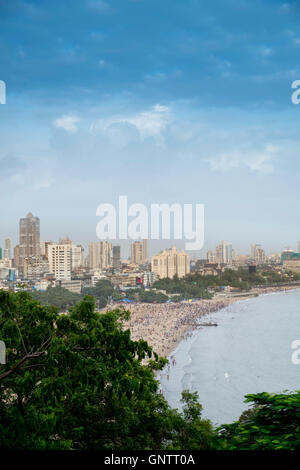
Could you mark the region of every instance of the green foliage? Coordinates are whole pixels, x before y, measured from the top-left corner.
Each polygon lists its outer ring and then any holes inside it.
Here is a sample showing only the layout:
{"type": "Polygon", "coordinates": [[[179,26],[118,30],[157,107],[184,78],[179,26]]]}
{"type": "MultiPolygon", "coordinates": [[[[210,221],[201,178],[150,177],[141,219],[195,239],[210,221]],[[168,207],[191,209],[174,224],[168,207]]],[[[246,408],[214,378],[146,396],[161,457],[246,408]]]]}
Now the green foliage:
{"type": "Polygon", "coordinates": [[[181,401],[184,404],[181,418],[178,422],[176,438],[175,437],[171,448],[189,450],[207,450],[212,449],[212,444],[213,428],[211,422],[208,420],[201,419],[202,407],[198,400],[198,393],[196,392],[192,393],[185,389],[182,393],[181,401]]]}
{"type": "Polygon", "coordinates": [[[206,275],[204,276],[198,273],[192,273],[183,278],[178,279],[176,276],[172,279],[165,278],[157,281],[152,285],[155,288],[164,290],[168,293],[179,294],[185,298],[211,298],[207,291],[208,288],[220,288],[223,286],[229,286],[244,290],[248,290],[253,287],[270,285],[284,283],[291,281],[297,280],[297,275],[280,274],[271,270],[261,270],[250,274],[247,268],[240,268],[236,270],[228,269],[216,276],[212,275],[206,275]]]}
{"type": "Polygon", "coordinates": [[[253,404],[252,408],[244,412],[237,422],[213,430],[211,423],[201,417],[202,408],[198,401],[198,394],[187,391],[182,392],[183,412],[172,409],[158,390],[158,383],[153,372],[163,368],[168,360],[160,358],[144,340],[132,341],[129,330],[124,330],[123,323],[129,319],[129,312],[119,309],[101,315],[95,311],[95,299],[87,296],[66,314],[58,314],[57,307],[43,306],[34,300],[25,292],[13,293],[0,291],[0,339],[5,342],[7,350],[7,364],[0,367],[0,449],[90,449],[117,450],[146,449],[191,450],[212,448],[230,450],[300,450],[300,392],[273,395],[266,393],[248,395],[246,401],[253,404]]]}
{"type": "Polygon", "coordinates": [[[44,305],[51,305],[63,310],[71,306],[74,306],[81,298],[80,294],[73,293],[66,289],[59,287],[48,287],[47,291],[32,291],[31,295],[33,299],[38,301],[44,305]]]}
{"type": "Polygon", "coordinates": [[[208,446],[210,428],[203,432],[200,415],[192,411],[197,406],[193,400],[186,400],[190,409],[188,422],[177,410],[172,410],[162,395],[158,391],[158,384],[153,372],[162,368],[166,363],[166,359],[158,357],[144,340],[132,341],[129,330],[123,330],[123,322],[129,318],[129,313],[123,310],[115,310],[102,315],[96,312],[93,298],[87,296],[66,314],[59,315],[55,307],[43,306],[36,302],[25,292],[16,294],[0,291],[0,339],[6,342],[7,350],[7,364],[0,368],[0,449],[153,449],[179,448],[185,444],[191,447],[198,445],[208,446]],[[21,362],[29,353],[43,353],[38,357],[21,362]],[[146,358],[150,359],[147,365],[141,364],[146,358]],[[6,372],[11,375],[1,378],[6,372]],[[192,437],[187,437],[190,428],[192,437]]]}
{"type": "Polygon", "coordinates": [[[234,450],[300,450],[300,391],[288,394],[274,394],[262,393],[246,396],[246,402],[253,403],[253,407],[242,414],[238,422],[228,425],[224,425],[220,428],[216,443],[217,449],[234,450]]]}

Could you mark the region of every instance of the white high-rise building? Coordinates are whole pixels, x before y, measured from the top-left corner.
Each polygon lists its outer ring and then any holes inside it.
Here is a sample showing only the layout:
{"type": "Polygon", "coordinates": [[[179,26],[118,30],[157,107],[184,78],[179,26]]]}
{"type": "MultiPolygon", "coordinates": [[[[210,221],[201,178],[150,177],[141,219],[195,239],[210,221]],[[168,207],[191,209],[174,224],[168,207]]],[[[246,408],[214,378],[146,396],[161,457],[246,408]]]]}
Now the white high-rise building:
{"type": "Polygon", "coordinates": [[[207,261],[210,263],[215,263],[216,261],[216,253],[214,251],[210,250],[207,253],[207,261]]]}
{"type": "Polygon", "coordinates": [[[72,262],[72,245],[68,244],[64,245],[65,244],[48,244],[48,251],[49,271],[55,276],[56,280],[71,280],[72,262]]]}
{"type": "Polygon", "coordinates": [[[8,239],[5,239],[4,257],[4,259],[11,259],[11,243],[10,239],[7,238],[8,239]]]}
{"type": "Polygon", "coordinates": [[[216,248],[216,261],[217,263],[226,264],[230,264],[232,260],[232,244],[226,241],[222,241],[216,248]]]}
{"type": "Polygon", "coordinates": [[[261,264],[265,263],[266,259],[266,255],[264,250],[262,249],[261,245],[257,244],[252,244],[251,247],[251,251],[250,256],[251,260],[255,261],[258,263],[256,264],[261,264]]]}
{"type": "Polygon", "coordinates": [[[80,245],[73,245],[72,243],[71,247],[72,251],[72,270],[73,270],[84,265],[84,250],[82,246],[80,245]]]}

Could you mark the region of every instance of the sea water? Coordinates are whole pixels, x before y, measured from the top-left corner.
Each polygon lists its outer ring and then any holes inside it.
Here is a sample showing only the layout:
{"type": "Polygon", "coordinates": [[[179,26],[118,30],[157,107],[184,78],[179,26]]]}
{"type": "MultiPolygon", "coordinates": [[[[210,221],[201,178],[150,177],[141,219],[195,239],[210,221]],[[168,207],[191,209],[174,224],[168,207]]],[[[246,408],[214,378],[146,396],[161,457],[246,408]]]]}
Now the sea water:
{"type": "Polygon", "coordinates": [[[202,417],[208,418],[216,425],[234,422],[249,405],[244,403],[244,395],[262,392],[276,393],[300,390],[300,365],[295,365],[292,361],[292,342],[300,339],[300,289],[296,290],[268,294],[235,303],[217,312],[201,318],[201,322],[216,322],[218,326],[206,326],[194,331],[191,337],[181,342],[173,354],[176,364],[164,369],[161,374],[160,379],[162,392],[172,407],[182,409],[180,400],[182,390],[198,391],[199,400],[203,407],[202,417]]]}

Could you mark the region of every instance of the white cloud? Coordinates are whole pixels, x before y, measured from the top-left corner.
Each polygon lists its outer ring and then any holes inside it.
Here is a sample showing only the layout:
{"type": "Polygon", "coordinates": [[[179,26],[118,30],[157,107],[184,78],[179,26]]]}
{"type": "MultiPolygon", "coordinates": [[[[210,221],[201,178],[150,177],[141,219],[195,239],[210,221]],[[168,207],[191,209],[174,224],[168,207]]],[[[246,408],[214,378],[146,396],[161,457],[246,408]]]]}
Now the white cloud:
{"type": "Polygon", "coordinates": [[[171,121],[172,117],[171,108],[157,104],[148,110],[139,113],[126,116],[116,116],[108,119],[96,120],[91,126],[91,130],[95,132],[100,130],[105,131],[111,126],[117,124],[128,124],[134,126],[139,133],[142,140],[149,137],[161,137],[162,133],[171,121]]]}
{"type": "Polygon", "coordinates": [[[68,132],[73,133],[77,131],[77,127],[76,125],[80,120],[77,116],[73,115],[64,115],[59,118],[55,119],[53,123],[56,128],[58,128],[63,129],[68,132]]]}
{"type": "Polygon", "coordinates": [[[272,145],[266,145],[264,149],[260,151],[256,150],[245,152],[244,151],[223,153],[218,156],[208,160],[211,170],[214,171],[224,172],[239,168],[248,168],[252,172],[256,172],[262,174],[267,174],[272,173],[274,169],[273,166],[272,161],[279,151],[279,149],[272,145]]]}

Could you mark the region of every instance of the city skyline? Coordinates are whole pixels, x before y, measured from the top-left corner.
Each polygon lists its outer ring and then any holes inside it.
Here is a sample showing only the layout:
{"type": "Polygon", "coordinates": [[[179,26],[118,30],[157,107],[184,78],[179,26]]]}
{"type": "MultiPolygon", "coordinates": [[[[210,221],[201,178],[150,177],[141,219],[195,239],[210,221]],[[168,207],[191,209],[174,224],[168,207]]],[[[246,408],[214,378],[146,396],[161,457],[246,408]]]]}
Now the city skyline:
{"type": "MultiPolygon", "coordinates": [[[[24,238],[24,228],[20,229],[25,225],[27,231],[29,230],[31,235],[34,231],[32,224],[38,223],[38,242],[39,248],[30,249],[32,253],[23,248],[24,253],[23,258],[26,256],[33,256],[43,251],[42,243],[64,244],[64,241],[71,242],[71,239],[75,245],[82,246],[88,259],[92,245],[99,245],[99,261],[95,263],[101,265],[101,256],[100,248],[102,244],[107,244],[111,245],[111,266],[113,263],[113,247],[119,246],[122,254],[121,259],[129,259],[137,257],[137,259],[148,259],[148,250],[151,257],[159,253],[172,248],[174,246],[178,249],[183,249],[184,241],[171,239],[169,240],[151,240],[151,238],[143,239],[132,239],[122,240],[118,239],[114,240],[101,240],[96,238],[88,244],[67,235],[63,238],[60,236],[54,239],[40,236],[40,217],[34,217],[30,211],[27,216],[19,219],[19,239],[16,239],[16,243],[12,242],[15,238],[0,234],[0,247],[4,259],[4,253],[10,253],[21,244],[21,229],[24,238]],[[137,254],[132,251],[135,244],[142,253],[137,254]],[[163,246],[159,249],[155,248],[159,245],[163,246]],[[144,245],[145,241],[147,244],[145,249],[144,245]],[[29,222],[29,229],[27,227],[29,222]]],[[[228,241],[223,240],[219,246],[221,236],[214,246],[211,241],[209,248],[206,248],[207,243],[204,243],[204,247],[198,251],[193,251],[185,250],[191,258],[195,258],[197,253],[199,259],[207,259],[207,255],[211,252],[221,250],[220,258],[223,258],[225,263],[228,258],[228,254],[224,255],[222,245],[228,245],[232,253],[232,249],[239,254],[253,258],[252,251],[257,248],[262,249],[268,255],[279,253],[289,249],[299,252],[300,242],[296,240],[293,245],[283,244],[278,250],[272,251],[268,250],[264,244],[251,242],[250,246],[247,247],[248,251],[242,251],[236,250],[236,246],[231,239],[228,241]]]]}

